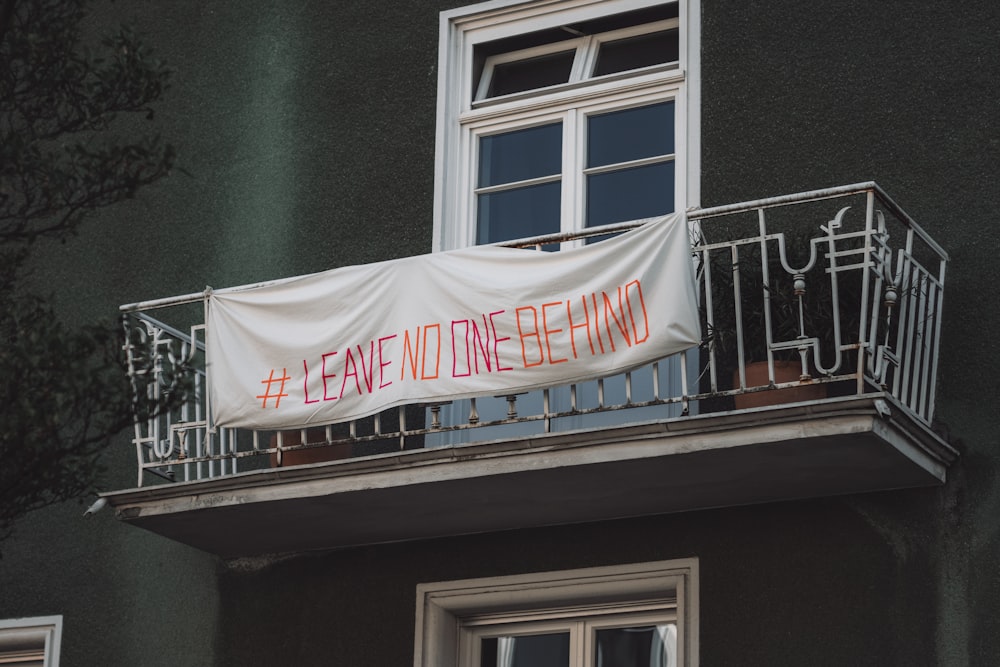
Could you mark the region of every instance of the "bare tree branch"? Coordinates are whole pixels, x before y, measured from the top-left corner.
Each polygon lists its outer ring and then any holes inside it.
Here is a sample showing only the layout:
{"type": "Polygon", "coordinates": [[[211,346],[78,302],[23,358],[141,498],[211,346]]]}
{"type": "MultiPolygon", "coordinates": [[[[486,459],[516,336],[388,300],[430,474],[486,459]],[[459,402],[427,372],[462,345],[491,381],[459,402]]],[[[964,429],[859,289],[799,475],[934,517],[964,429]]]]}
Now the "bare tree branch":
{"type": "Polygon", "coordinates": [[[82,44],[80,26],[91,0],[0,0],[0,407],[0,541],[12,532],[15,522],[27,512],[92,492],[101,472],[100,453],[130,421],[133,409],[156,410],[157,406],[135,405],[118,359],[122,342],[118,327],[110,325],[73,330],[62,324],[47,300],[25,292],[19,279],[31,251],[40,240],[66,241],[95,212],[130,197],[169,174],[175,159],[173,148],[131,122],[121,123],[125,116],[153,117],[153,107],[166,90],[170,73],[133,32],[123,26],[96,45],[82,44]]]}

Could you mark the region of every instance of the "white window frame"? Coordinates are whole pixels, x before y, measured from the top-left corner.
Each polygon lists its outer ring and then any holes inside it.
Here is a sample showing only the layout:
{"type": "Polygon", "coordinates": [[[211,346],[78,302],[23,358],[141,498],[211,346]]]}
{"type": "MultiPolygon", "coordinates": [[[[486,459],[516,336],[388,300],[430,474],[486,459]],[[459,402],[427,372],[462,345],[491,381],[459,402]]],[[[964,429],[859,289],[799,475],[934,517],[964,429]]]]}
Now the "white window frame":
{"type": "Polygon", "coordinates": [[[652,610],[634,611],[627,607],[623,610],[617,605],[590,605],[580,608],[564,608],[529,613],[492,615],[463,620],[459,636],[461,664],[473,666],[482,665],[482,645],[484,639],[499,636],[523,636],[554,633],[565,633],[569,635],[569,665],[593,665],[597,631],[601,630],[628,627],[644,627],[662,625],[676,626],[675,606],[673,600],[665,601],[655,604],[644,605],[652,610]]]}
{"type": "Polygon", "coordinates": [[[62,616],[38,617],[0,620],[0,665],[10,664],[15,666],[21,664],[35,664],[40,660],[43,667],[58,667],[61,648],[62,616]]]}
{"type": "MultiPolygon", "coordinates": [[[[582,144],[586,114],[632,107],[671,99],[675,100],[675,210],[685,210],[700,205],[700,0],[678,0],[679,57],[677,63],[651,66],[626,73],[586,78],[594,63],[581,61],[592,58],[594,50],[583,48],[574,40],[487,58],[488,65],[514,57],[579,48],[571,80],[565,84],[489,99],[475,100],[481,82],[473,82],[473,55],[478,44],[523,34],[664,4],[662,0],[497,0],[441,13],[436,144],[433,251],[474,245],[476,232],[475,195],[478,137],[564,118],[563,179],[577,179],[562,188],[561,232],[576,231],[582,223],[583,173],[572,166],[581,163],[574,150],[582,144]]],[[[645,25],[601,35],[608,40],[645,32],[645,25]]],[[[649,29],[661,29],[661,21],[649,25],[649,29]]]]}
{"type": "Polygon", "coordinates": [[[489,623],[498,616],[532,620],[555,619],[566,609],[565,615],[579,617],[586,608],[594,613],[607,614],[618,610],[622,612],[622,619],[631,620],[631,615],[664,608],[664,600],[673,603],[677,629],[677,664],[681,667],[697,667],[699,659],[698,640],[698,559],[690,558],[635,564],[422,584],[417,587],[414,667],[468,667],[470,641],[463,641],[463,633],[486,618],[489,623]]]}
{"type": "MultiPolygon", "coordinates": [[[[609,81],[623,77],[622,72],[595,77],[591,74],[595,68],[600,45],[619,40],[679,28],[679,19],[667,19],[592,35],[489,56],[485,59],[483,72],[471,108],[478,108],[498,102],[539,96],[539,91],[535,89],[491,98],[486,97],[495,66],[542,56],[571,51],[575,52],[572,66],[566,83],[550,89],[570,89],[576,84],[596,80],[609,81]]],[[[627,73],[632,76],[638,71],[644,72],[665,71],[678,68],[677,62],[649,66],[627,73]]]]}

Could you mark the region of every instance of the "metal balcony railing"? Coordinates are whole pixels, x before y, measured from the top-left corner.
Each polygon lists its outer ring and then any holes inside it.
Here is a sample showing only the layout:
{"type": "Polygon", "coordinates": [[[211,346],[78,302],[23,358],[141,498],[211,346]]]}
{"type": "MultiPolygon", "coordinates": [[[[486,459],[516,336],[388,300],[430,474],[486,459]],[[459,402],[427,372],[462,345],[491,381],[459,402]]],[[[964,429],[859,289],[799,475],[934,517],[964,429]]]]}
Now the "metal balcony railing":
{"type": "MultiPolygon", "coordinates": [[[[696,414],[881,392],[926,425],[932,421],[947,254],[875,184],[871,182],[688,212],[702,318],[703,345],[628,373],[524,394],[394,408],[370,418],[294,432],[246,431],[213,426],[204,398],[210,369],[204,367],[204,293],[122,306],[128,369],[138,399],[157,403],[169,391],[179,392],[183,399],[170,409],[136,420],[134,439],[139,467],[138,486],[150,475],[172,481],[204,479],[334,457],[363,456],[476,441],[524,438],[557,431],[593,430],[652,420],[684,419],[696,414]],[[153,309],[169,313],[172,325],[161,315],[150,317],[153,309]]],[[[536,247],[586,242],[587,237],[623,232],[637,223],[518,241],[509,245],[536,247]]]]}

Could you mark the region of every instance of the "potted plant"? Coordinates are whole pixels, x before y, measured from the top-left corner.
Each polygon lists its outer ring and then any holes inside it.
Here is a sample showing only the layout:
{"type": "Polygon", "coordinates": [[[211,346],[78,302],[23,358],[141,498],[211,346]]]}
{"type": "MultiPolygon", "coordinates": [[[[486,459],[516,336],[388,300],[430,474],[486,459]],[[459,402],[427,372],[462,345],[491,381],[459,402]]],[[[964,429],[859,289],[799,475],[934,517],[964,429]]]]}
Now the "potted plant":
{"type": "MultiPolygon", "coordinates": [[[[735,261],[729,246],[712,250],[700,270],[707,273],[702,283],[710,293],[702,292],[703,323],[707,344],[722,383],[731,379],[733,389],[771,386],[768,350],[773,361],[774,384],[803,381],[801,386],[774,391],[757,391],[734,396],[735,407],[741,408],[818,399],[826,396],[826,384],[809,384],[810,380],[832,373],[842,365],[856,352],[844,352],[843,345],[858,342],[862,301],[862,269],[858,267],[833,271],[829,254],[830,238],[825,230],[799,226],[774,237],[770,232],[764,244],[759,239],[739,244],[735,261]],[[768,341],[768,322],[771,335],[768,341]]],[[[838,239],[837,250],[844,250],[844,242],[838,239]]]]}

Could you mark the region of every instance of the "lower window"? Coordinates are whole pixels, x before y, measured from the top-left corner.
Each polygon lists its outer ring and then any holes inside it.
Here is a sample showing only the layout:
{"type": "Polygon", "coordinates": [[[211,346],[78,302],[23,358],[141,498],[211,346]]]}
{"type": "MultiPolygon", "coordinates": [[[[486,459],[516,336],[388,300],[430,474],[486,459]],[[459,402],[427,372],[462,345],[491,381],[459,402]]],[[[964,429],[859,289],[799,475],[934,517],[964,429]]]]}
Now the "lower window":
{"type": "Polygon", "coordinates": [[[677,663],[677,625],[672,602],[664,602],[651,611],[640,613],[623,612],[614,605],[604,608],[550,610],[542,615],[557,617],[529,620],[534,614],[525,614],[520,618],[484,618],[466,619],[462,624],[462,663],[479,667],[569,667],[577,665],[600,667],[675,667],[677,663]]]}
{"type": "Polygon", "coordinates": [[[697,559],[618,566],[419,585],[415,665],[451,667],[675,667],[697,665],[697,559]]]}
{"type": "Polygon", "coordinates": [[[58,667],[62,624],[62,616],[26,618],[7,620],[0,620],[0,665],[15,665],[19,667],[58,667]]]}

